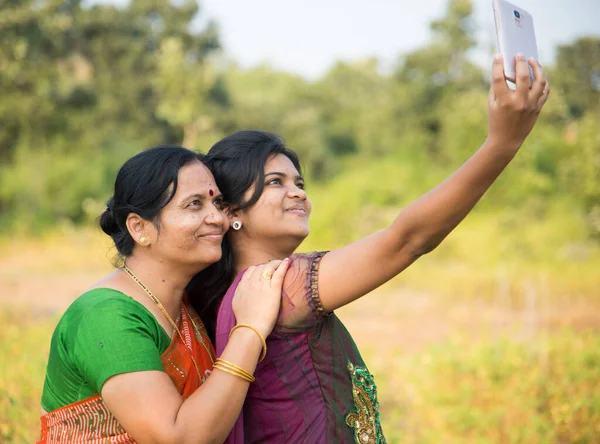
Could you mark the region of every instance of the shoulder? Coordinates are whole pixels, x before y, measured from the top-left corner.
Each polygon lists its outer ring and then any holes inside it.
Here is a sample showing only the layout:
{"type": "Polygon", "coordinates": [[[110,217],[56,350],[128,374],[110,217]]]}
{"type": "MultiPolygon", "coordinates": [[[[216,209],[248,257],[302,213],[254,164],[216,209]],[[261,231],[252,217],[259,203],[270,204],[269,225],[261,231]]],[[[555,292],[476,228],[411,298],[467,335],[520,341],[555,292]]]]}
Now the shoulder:
{"type": "Polygon", "coordinates": [[[293,254],[290,258],[292,263],[297,262],[307,262],[311,263],[320,260],[324,255],[328,253],[328,251],[312,251],[314,252],[302,253],[297,253],[293,254]]]}
{"type": "Polygon", "coordinates": [[[87,310],[95,308],[93,307],[106,306],[123,306],[135,303],[138,304],[133,298],[118,290],[110,288],[95,288],[81,294],[71,305],[68,310],[87,310]]]}
{"type": "MultiPolygon", "coordinates": [[[[303,279],[311,280],[316,279],[318,272],[319,264],[322,258],[328,251],[315,251],[308,253],[301,253],[293,254],[290,258],[290,265],[286,273],[284,288],[296,281],[303,279]]],[[[311,282],[307,282],[307,284],[311,284],[311,282]]]]}
{"type": "Polygon", "coordinates": [[[59,329],[65,333],[74,334],[85,329],[100,330],[115,328],[115,324],[131,323],[147,326],[154,330],[157,322],[153,315],[141,304],[129,296],[117,290],[109,288],[95,288],[84,293],[76,299],[66,311],[59,323],[59,329]]]}

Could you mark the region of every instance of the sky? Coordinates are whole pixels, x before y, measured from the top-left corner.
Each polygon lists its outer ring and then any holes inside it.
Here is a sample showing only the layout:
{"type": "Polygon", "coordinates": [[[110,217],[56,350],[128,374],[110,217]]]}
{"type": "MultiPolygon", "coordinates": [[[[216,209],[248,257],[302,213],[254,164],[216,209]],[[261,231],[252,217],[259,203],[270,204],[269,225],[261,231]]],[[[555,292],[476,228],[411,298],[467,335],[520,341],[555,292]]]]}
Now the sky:
{"type": "MultiPolygon", "coordinates": [[[[429,22],[444,16],[448,1],[444,0],[200,0],[201,13],[196,25],[200,28],[207,18],[218,22],[224,51],[228,57],[245,69],[265,62],[278,69],[299,74],[311,80],[321,76],[338,60],[351,61],[375,56],[380,60],[383,69],[393,67],[401,54],[427,44],[430,39],[429,22]]],[[[569,43],[582,36],[591,35],[600,36],[600,0],[514,0],[513,3],[526,10],[533,16],[541,64],[552,64],[556,45],[569,43]]],[[[473,0],[479,47],[472,55],[473,61],[485,67],[491,64],[495,42],[492,0],[473,0]]],[[[95,0],[99,3],[125,4],[128,0],[95,0]]]]}

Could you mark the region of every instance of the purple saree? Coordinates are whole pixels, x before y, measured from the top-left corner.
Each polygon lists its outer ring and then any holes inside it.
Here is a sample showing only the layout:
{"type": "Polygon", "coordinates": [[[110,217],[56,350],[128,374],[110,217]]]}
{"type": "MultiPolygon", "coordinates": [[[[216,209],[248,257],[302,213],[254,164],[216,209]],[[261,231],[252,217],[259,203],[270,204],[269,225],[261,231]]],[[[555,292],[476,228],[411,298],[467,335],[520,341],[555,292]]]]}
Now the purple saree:
{"type": "MultiPolygon", "coordinates": [[[[250,386],[243,410],[226,442],[230,444],[257,443],[365,443],[381,444],[385,442],[380,424],[375,384],[350,335],[336,315],[326,313],[321,306],[318,291],[318,270],[320,260],[325,253],[318,252],[310,254],[294,254],[285,278],[281,309],[275,329],[267,339],[268,351],[266,358],[255,370],[256,381],[250,386]]],[[[226,294],[218,311],[216,335],[217,355],[221,354],[227,343],[229,332],[236,323],[231,304],[243,272],[238,275],[226,294]]]]}

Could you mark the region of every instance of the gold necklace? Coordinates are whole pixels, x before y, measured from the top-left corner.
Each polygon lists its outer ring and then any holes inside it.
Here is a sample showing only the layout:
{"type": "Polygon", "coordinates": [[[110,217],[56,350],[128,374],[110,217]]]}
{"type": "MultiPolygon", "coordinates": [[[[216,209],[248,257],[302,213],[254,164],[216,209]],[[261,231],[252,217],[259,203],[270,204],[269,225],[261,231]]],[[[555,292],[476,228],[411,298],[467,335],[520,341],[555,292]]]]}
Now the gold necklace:
{"type": "MultiPolygon", "coordinates": [[[[202,380],[200,369],[194,357],[192,349],[188,345],[176,323],[172,319],[160,301],[137,277],[129,268],[125,263],[123,269],[146,293],[162,312],[178,335],[182,342],[186,347],[190,353],[191,359],[197,371],[199,379],[202,380]]],[[[214,366],[214,359],[210,350],[209,350],[200,334],[198,336],[200,341],[207,352],[214,366]]],[[[182,304],[182,309],[183,309],[195,328],[197,328],[186,308],[182,304]]]]}

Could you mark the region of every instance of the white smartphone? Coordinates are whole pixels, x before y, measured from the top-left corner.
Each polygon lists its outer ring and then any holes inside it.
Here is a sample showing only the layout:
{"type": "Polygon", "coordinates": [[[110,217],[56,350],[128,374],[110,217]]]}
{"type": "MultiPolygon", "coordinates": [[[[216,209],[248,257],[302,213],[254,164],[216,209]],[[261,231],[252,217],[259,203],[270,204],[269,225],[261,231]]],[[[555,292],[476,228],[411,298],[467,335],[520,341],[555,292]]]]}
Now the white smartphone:
{"type": "MultiPolygon", "coordinates": [[[[504,61],[504,71],[506,79],[514,83],[516,79],[515,66],[514,61],[516,54],[520,52],[527,58],[532,57],[539,62],[539,59],[532,16],[528,12],[521,8],[504,0],[493,0],[493,7],[496,30],[498,50],[503,57],[504,61]]],[[[530,76],[532,82],[534,78],[532,69],[529,66],[530,76]]]]}

